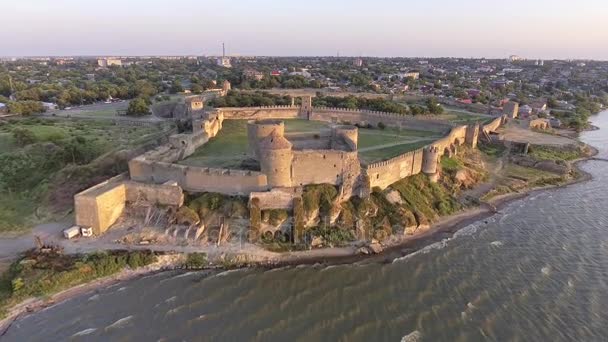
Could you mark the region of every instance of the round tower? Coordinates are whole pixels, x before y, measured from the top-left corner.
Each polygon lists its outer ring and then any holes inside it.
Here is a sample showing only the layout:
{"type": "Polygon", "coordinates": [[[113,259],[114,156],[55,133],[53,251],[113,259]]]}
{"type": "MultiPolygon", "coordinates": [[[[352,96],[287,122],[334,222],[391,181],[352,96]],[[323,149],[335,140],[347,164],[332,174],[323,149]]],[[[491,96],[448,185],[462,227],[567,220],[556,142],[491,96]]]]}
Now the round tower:
{"type": "Polygon", "coordinates": [[[262,140],[259,145],[259,160],[261,168],[261,172],[267,176],[268,185],[271,187],[292,187],[291,176],[291,166],[293,157],[292,150],[292,144],[281,134],[276,131],[274,131],[262,140]]]}
{"type": "Polygon", "coordinates": [[[284,136],[284,122],[280,120],[249,120],[247,129],[248,135],[248,147],[249,155],[258,159],[260,156],[259,151],[259,147],[260,143],[263,139],[267,137],[273,132],[277,132],[280,136],[284,136]]]}
{"type": "Polygon", "coordinates": [[[424,148],[423,153],[422,172],[428,176],[432,182],[436,182],[438,180],[439,172],[438,174],[439,151],[437,147],[433,146],[428,147],[424,148]]]}
{"type": "Polygon", "coordinates": [[[332,127],[332,136],[335,143],[340,144],[342,139],[349,147],[352,151],[356,151],[358,147],[358,129],[356,126],[348,125],[340,125],[332,127]]]}

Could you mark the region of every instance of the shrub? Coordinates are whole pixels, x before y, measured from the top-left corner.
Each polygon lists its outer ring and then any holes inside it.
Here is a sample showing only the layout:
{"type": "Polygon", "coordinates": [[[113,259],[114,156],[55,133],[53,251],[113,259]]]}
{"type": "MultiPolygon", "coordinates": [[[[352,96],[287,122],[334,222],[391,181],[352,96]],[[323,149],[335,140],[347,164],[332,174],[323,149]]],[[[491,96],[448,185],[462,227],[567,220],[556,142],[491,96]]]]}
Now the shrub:
{"type": "Polygon", "coordinates": [[[197,269],[202,268],[208,265],[207,255],[204,253],[198,253],[194,252],[196,253],[189,253],[186,258],[184,265],[189,268],[193,268],[197,269]]]}
{"type": "Polygon", "coordinates": [[[20,127],[13,129],[12,134],[15,141],[19,146],[26,146],[35,143],[37,139],[34,133],[30,130],[26,128],[18,128],[20,127]]]}

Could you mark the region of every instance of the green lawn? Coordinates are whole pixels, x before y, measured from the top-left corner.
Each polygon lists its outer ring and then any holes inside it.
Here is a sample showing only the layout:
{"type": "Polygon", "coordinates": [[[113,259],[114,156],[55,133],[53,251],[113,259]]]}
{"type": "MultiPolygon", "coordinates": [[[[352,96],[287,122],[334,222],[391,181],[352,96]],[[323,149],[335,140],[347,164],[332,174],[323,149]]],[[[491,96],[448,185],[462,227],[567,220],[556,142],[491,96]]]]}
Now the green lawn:
{"type": "Polygon", "coordinates": [[[247,156],[248,147],[247,134],[247,120],[224,120],[223,127],[219,134],[204,145],[195,151],[195,153],[179,163],[186,165],[225,168],[231,168],[238,167],[247,156]]]}
{"type": "Polygon", "coordinates": [[[369,151],[359,152],[359,157],[363,162],[368,163],[372,163],[392,158],[404,153],[415,150],[424,146],[428,145],[431,141],[426,140],[413,143],[407,143],[402,145],[398,145],[369,151]]]}
{"type": "Polygon", "coordinates": [[[11,134],[9,133],[0,133],[0,154],[6,152],[10,152],[15,146],[14,147],[14,142],[11,134]]]}
{"type": "MultiPolygon", "coordinates": [[[[206,167],[229,168],[240,168],[242,162],[248,158],[247,120],[224,120],[223,127],[219,134],[203,146],[197,149],[195,153],[186,159],[180,162],[180,164],[206,167]]],[[[303,132],[318,131],[322,128],[327,127],[327,123],[297,119],[291,119],[289,120],[284,120],[286,132],[292,133],[303,132]]]]}
{"type": "MultiPolygon", "coordinates": [[[[241,168],[244,160],[248,159],[247,120],[224,120],[223,128],[217,136],[211,139],[208,143],[201,147],[191,156],[180,162],[180,164],[205,167],[230,168],[241,168]]],[[[359,129],[359,148],[367,148],[384,145],[401,143],[403,144],[358,153],[365,162],[373,162],[390,158],[426,145],[434,139],[441,136],[436,132],[413,130],[402,130],[389,128],[383,129],[359,129]],[[424,141],[419,140],[424,137],[424,141]]],[[[329,127],[327,123],[297,119],[284,120],[287,133],[312,132],[329,127]]]]}

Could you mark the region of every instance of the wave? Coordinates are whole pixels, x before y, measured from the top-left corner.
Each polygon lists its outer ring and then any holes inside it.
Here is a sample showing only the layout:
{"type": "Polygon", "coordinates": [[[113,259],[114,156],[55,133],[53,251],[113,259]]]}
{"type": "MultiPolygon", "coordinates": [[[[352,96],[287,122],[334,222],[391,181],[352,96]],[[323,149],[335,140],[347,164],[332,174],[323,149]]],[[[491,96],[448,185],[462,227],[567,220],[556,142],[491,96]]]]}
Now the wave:
{"type": "Polygon", "coordinates": [[[71,337],[75,337],[88,335],[96,331],[98,329],[94,328],[90,328],[78,332],[72,335],[71,337]]]}
{"type": "Polygon", "coordinates": [[[418,342],[422,341],[422,334],[417,330],[415,330],[407,335],[403,336],[401,340],[401,342],[418,342]]]}
{"type": "Polygon", "coordinates": [[[420,254],[426,254],[434,250],[438,250],[442,249],[446,247],[451,238],[447,238],[440,241],[427,246],[417,251],[399,258],[394,259],[392,263],[408,260],[408,259],[420,254]]]}
{"type": "Polygon", "coordinates": [[[119,328],[123,326],[131,321],[133,317],[132,315],[125,317],[120,319],[116,321],[112,324],[106,327],[105,329],[119,328]]]}

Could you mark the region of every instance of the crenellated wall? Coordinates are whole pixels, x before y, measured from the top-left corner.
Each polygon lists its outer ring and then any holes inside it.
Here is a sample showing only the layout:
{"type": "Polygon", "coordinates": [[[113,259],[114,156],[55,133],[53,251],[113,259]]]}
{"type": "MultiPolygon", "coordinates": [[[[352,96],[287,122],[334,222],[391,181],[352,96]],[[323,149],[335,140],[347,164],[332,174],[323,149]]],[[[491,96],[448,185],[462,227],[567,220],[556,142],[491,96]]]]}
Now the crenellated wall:
{"type": "Polygon", "coordinates": [[[341,185],[347,179],[351,177],[356,177],[361,173],[361,168],[357,152],[350,152],[334,150],[303,150],[299,151],[293,151],[293,157],[291,170],[292,176],[292,186],[299,186],[309,184],[325,184],[341,185]]]}
{"type": "Polygon", "coordinates": [[[506,117],[504,116],[500,116],[502,117],[498,117],[490,122],[490,123],[483,125],[482,130],[486,133],[494,132],[502,125],[506,122],[506,117]]]}
{"type": "Polygon", "coordinates": [[[325,122],[359,124],[369,124],[376,126],[381,122],[387,126],[417,130],[425,130],[437,132],[445,132],[454,125],[447,121],[437,119],[432,116],[414,116],[356,109],[335,108],[323,107],[313,107],[310,120],[325,121],[325,122]]]}
{"type": "Polygon", "coordinates": [[[379,187],[383,189],[396,182],[404,178],[421,173],[423,170],[430,175],[434,175],[437,168],[437,164],[441,156],[445,155],[452,156],[457,152],[457,148],[468,140],[470,143],[476,136],[477,131],[467,126],[458,126],[452,128],[446,136],[424,147],[414,151],[408,152],[390,159],[365,166],[365,172],[369,179],[371,188],[375,187],[379,187]]]}
{"type": "Polygon", "coordinates": [[[197,167],[162,162],[150,161],[134,160],[129,163],[131,180],[148,183],[163,183],[169,181],[175,181],[182,188],[187,191],[194,192],[215,192],[233,195],[246,195],[253,191],[263,191],[268,190],[268,184],[266,175],[260,172],[241,170],[221,169],[197,167]]]}
{"type": "Polygon", "coordinates": [[[300,107],[287,105],[288,106],[276,106],[254,107],[226,107],[217,109],[222,113],[225,119],[257,119],[255,120],[264,119],[290,119],[299,117],[300,107]]]}
{"type": "Polygon", "coordinates": [[[383,161],[367,165],[365,171],[369,179],[371,188],[378,187],[383,189],[400,180],[407,177],[418,174],[422,171],[423,157],[423,147],[414,151],[411,151],[385,161],[383,161]]]}

